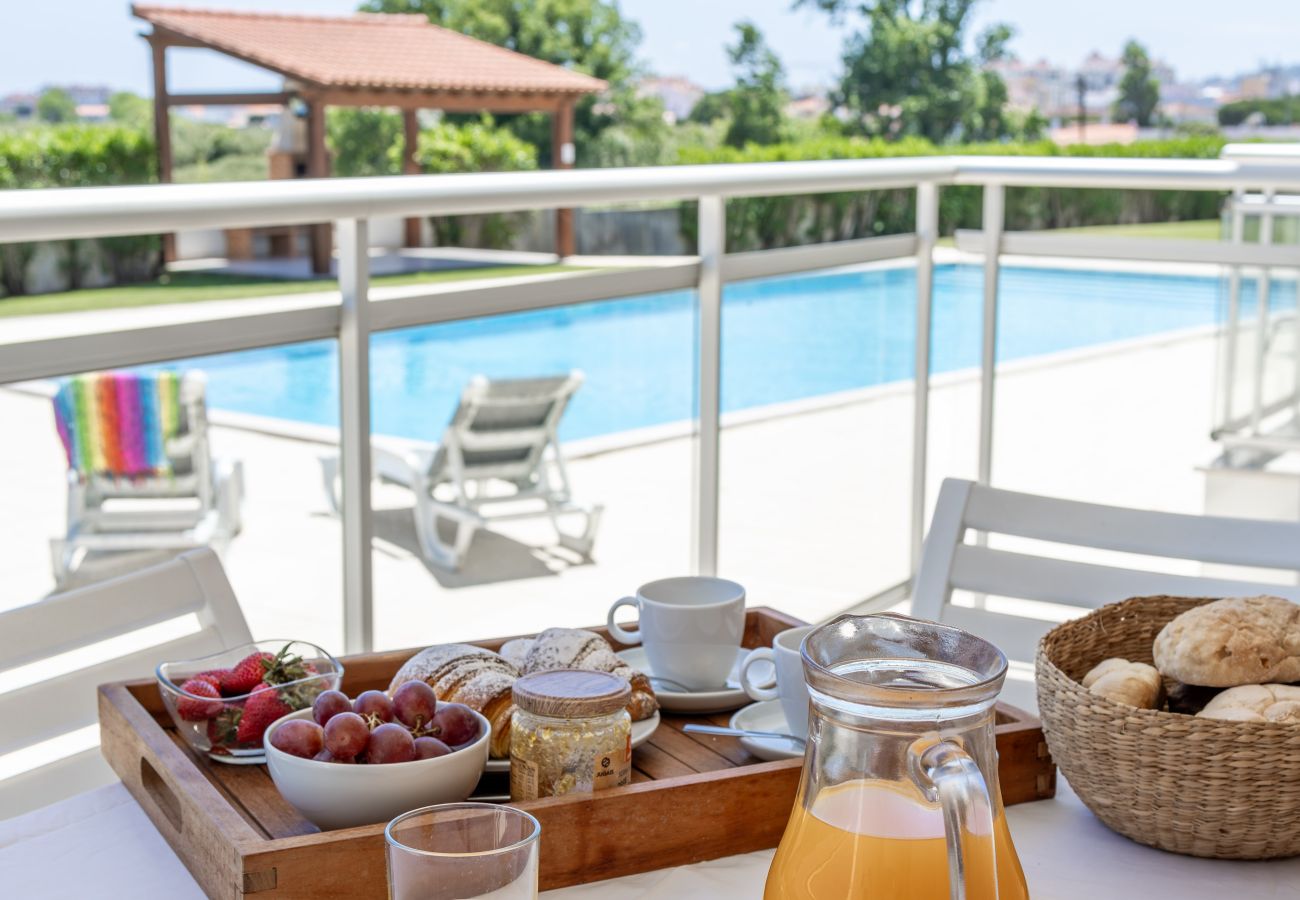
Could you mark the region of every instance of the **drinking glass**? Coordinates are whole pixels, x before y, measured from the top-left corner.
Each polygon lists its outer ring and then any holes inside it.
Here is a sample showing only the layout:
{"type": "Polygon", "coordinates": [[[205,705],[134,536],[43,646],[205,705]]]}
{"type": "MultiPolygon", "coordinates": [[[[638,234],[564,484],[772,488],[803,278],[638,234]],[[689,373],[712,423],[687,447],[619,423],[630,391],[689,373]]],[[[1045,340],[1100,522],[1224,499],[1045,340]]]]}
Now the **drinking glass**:
{"type": "Polygon", "coordinates": [[[408,812],[394,819],[385,829],[390,900],[464,900],[490,897],[499,900],[532,900],[538,896],[538,851],[541,826],[534,817],[513,807],[466,802],[431,806],[408,812]]]}

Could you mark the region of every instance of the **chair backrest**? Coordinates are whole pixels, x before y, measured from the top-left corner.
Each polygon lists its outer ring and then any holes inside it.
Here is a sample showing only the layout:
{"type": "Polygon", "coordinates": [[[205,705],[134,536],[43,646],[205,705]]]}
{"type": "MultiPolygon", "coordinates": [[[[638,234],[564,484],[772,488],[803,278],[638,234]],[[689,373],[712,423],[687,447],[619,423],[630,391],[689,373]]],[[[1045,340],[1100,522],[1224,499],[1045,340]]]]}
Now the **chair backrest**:
{"type": "Polygon", "coordinates": [[[199,464],[195,456],[207,457],[206,432],[205,379],[201,372],[191,371],[182,375],[169,371],[146,373],[114,371],[79,375],[62,382],[53,400],[56,425],[70,468],[85,478],[124,478],[135,479],[190,474],[199,464]],[[177,453],[177,445],[185,446],[184,452],[177,453]],[[177,442],[182,435],[190,440],[177,442]]]}
{"type": "Polygon", "coordinates": [[[953,590],[1079,607],[1082,611],[1133,596],[1162,594],[1211,597],[1273,594],[1300,602],[1300,589],[1294,581],[1279,583],[1161,573],[1004,550],[965,542],[968,531],[1033,539],[1063,545],[1170,559],[1295,572],[1300,570],[1300,523],[1203,516],[1146,511],[1037,496],[978,485],[968,481],[947,478],[942,485],[914,585],[912,614],[954,625],[994,641],[1011,659],[1032,660],[1039,639],[1054,625],[1053,621],[951,603],[953,590]]]}
{"type": "Polygon", "coordinates": [[[435,466],[445,461],[465,479],[494,477],[510,480],[528,477],[540,467],[547,445],[557,441],[558,425],[572,397],[584,381],[582,373],[575,370],[566,375],[518,379],[489,379],[478,375],[467,385],[445,434],[435,466]]]}
{"type": "Polygon", "coordinates": [[[105,782],[106,768],[97,756],[98,732],[83,733],[98,720],[97,685],[109,682],[152,677],[158,662],[207,655],[251,640],[250,632],[217,556],[210,549],[199,549],[141,571],[50,597],[42,601],[0,613],[0,747],[0,756],[26,750],[41,757],[18,773],[0,769],[0,819],[105,782]],[[116,654],[110,638],[119,646],[133,642],[131,649],[116,654]],[[29,749],[49,741],[48,752],[29,749]],[[195,615],[198,628],[183,618],[195,615]]]}

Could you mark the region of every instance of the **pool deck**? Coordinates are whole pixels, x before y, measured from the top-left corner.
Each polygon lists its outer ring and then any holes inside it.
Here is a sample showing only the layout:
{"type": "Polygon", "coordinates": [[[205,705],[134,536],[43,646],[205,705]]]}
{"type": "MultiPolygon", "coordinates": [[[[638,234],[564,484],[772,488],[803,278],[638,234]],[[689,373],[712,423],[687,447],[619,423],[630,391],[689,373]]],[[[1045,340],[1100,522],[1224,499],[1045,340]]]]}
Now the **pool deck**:
{"type": "MultiPolygon", "coordinates": [[[[906,577],[910,483],[911,389],[903,383],[727,419],[722,438],[721,573],[747,585],[751,603],[772,605],[813,620],[828,616],[906,577]]],[[[416,554],[409,493],[393,486],[375,489],[375,644],[388,648],[600,622],[610,602],[647,580],[689,570],[693,440],[667,428],[641,444],[586,443],[570,467],[577,498],[607,506],[593,561],[586,564],[557,549],[545,523],[512,523],[477,537],[462,572],[451,574],[428,567],[416,554]]],[[[996,409],[994,483],[1000,486],[1117,504],[1196,513],[1202,509],[1203,480],[1197,469],[1216,454],[1208,435],[1216,346],[1208,328],[1019,361],[999,368],[996,409]]],[[[255,636],[302,638],[341,648],[341,524],[327,510],[316,459],[328,446],[219,424],[212,431],[217,453],[242,459],[246,474],[245,529],[221,554],[255,636]]],[[[0,388],[0,417],[7,435],[0,448],[0,609],[35,601],[52,591],[47,542],[64,528],[63,462],[47,399],[0,388]]],[[[943,476],[972,477],[976,467],[978,378],[967,370],[938,377],[931,398],[929,487],[932,500],[943,476]]],[[[140,556],[89,564],[84,574],[97,577],[142,563],[140,556]]]]}

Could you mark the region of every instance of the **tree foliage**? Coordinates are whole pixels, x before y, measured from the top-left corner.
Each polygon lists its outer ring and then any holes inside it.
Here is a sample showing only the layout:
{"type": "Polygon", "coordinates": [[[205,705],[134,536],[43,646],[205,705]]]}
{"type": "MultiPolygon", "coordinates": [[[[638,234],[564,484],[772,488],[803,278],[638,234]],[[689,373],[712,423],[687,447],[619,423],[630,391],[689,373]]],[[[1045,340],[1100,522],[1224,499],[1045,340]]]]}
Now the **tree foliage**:
{"type": "Polygon", "coordinates": [[[1152,124],[1159,101],[1160,84],[1154,76],[1151,61],[1145,48],[1135,40],[1129,40],[1124,47],[1122,60],[1125,70],[1118,87],[1119,95],[1114,105],[1113,114],[1116,120],[1124,122],[1134,122],[1141,127],[1147,127],[1152,124]]]}
{"type": "Polygon", "coordinates": [[[894,138],[917,136],[939,143],[957,139],[998,139],[1014,135],[1011,120],[1005,115],[1006,89],[998,75],[984,67],[1004,55],[1013,31],[1008,25],[996,24],[975,38],[976,53],[966,50],[971,14],[978,0],[796,0],[796,5],[820,9],[841,20],[852,18],[859,21],[858,30],[847,39],[843,52],[843,74],[832,100],[848,112],[851,126],[861,134],[894,138]]]}
{"type": "Polygon", "coordinates": [[[73,123],[78,119],[75,102],[68,92],[59,88],[49,88],[42,92],[36,104],[36,110],[37,118],[46,123],[57,124],[73,123]]]}
{"type": "Polygon", "coordinates": [[[109,99],[109,119],[116,123],[146,131],[152,128],[153,116],[152,102],[148,99],[128,91],[120,91],[112,94],[109,99]]]}
{"type": "Polygon", "coordinates": [[[784,69],[778,57],[766,42],[761,32],[752,22],[742,21],[735,25],[736,43],[726,49],[736,77],[736,83],[728,98],[730,121],[724,140],[727,144],[738,147],[751,143],[767,144],[780,140],[787,97],[784,69]]]}
{"type": "Polygon", "coordinates": [[[332,171],[336,176],[355,177],[396,174],[401,171],[400,157],[404,136],[401,115],[393,110],[372,108],[328,107],[326,120],[327,142],[332,155],[332,171]]]}
{"type": "MultiPolygon", "coordinates": [[[[364,0],[362,10],[392,13],[422,13],[436,24],[509,49],[608,81],[609,89],[600,96],[584,96],[575,109],[575,142],[579,165],[588,165],[598,156],[604,164],[626,164],[617,153],[601,145],[601,133],[616,127],[635,136],[639,140],[662,141],[667,128],[659,100],[636,96],[634,81],[641,72],[635,55],[641,39],[640,27],[623,17],[615,0],[364,0]]],[[[541,113],[498,118],[520,137],[538,148],[540,163],[551,165],[552,153],[549,117],[541,113]]]]}

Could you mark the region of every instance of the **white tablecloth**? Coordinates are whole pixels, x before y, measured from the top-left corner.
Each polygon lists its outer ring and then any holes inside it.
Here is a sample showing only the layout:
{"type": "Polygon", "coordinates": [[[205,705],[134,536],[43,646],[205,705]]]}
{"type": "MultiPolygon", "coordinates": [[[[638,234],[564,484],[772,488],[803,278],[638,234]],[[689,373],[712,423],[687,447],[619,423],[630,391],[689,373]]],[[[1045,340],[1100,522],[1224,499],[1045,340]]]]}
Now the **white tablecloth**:
{"type": "MultiPolygon", "coordinates": [[[[1300,859],[1264,862],[1229,862],[1177,856],[1138,845],[1110,832],[1089,813],[1062,781],[1057,799],[1014,806],[1007,811],[1010,826],[1034,900],[1119,900],[1123,898],[1201,900],[1232,898],[1300,898],[1300,859]]],[[[0,897],[83,900],[87,898],[203,898],[200,889],[122,785],[113,785],[75,797],[19,818],[0,822],[0,897]]],[[[544,895],[555,900],[681,900],[685,898],[760,898],[771,850],[555,891],[544,895]]]]}

